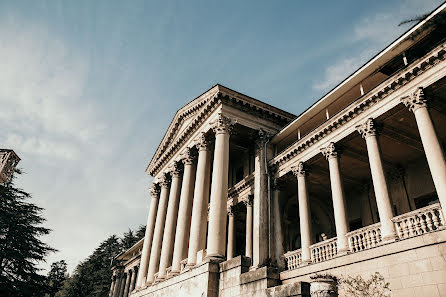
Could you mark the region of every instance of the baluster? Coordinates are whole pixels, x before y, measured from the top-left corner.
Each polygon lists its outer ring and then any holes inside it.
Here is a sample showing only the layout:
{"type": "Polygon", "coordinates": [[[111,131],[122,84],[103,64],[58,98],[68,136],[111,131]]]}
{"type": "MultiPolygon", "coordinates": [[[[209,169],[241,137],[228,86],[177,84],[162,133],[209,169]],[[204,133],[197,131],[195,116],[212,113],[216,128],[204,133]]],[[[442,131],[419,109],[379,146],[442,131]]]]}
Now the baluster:
{"type": "Polygon", "coordinates": [[[409,231],[407,219],[403,219],[401,223],[401,224],[403,228],[403,238],[405,238],[409,237],[409,231]]]}
{"type": "Polygon", "coordinates": [[[422,217],[422,215],[416,215],[414,218],[415,227],[415,231],[416,235],[418,235],[422,234],[420,226],[421,226],[421,222],[420,224],[422,217]]]}
{"type": "Polygon", "coordinates": [[[434,216],[431,217],[432,213],[428,212],[424,215],[426,215],[426,221],[428,230],[425,231],[430,232],[433,230],[433,221],[432,219],[434,216]]]}
{"type": "Polygon", "coordinates": [[[408,218],[408,222],[409,232],[409,237],[413,237],[415,235],[414,224],[414,218],[412,217],[413,218],[408,218]]]}
{"type": "Polygon", "coordinates": [[[372,242],[371,237],[373,233],[373,230],[368,230],[366,233],[366,249],[368,249],[372,247],[372,242]]]}
{"type": "Polygon", "coordinates": [[[427,213],[420,215],[420,225],[421,233],[426,233],[427,231],[428,233],[427,228],[426,222],[428,217],[429,217],[428,213],[427,213]]]}
{"type": "Polygon", "coordinates": [[[439,227],[439,222],[437,214],[435,210],[431,212],[433,220],[433,225],[435,230],[437,230],[439,227]]]}

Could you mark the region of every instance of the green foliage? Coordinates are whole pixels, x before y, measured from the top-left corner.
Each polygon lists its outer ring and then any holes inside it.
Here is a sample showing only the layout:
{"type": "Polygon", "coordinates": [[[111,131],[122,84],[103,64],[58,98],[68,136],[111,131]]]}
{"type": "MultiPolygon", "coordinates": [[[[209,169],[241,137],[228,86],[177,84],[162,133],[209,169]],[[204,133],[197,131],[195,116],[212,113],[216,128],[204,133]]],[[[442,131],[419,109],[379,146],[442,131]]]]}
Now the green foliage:
{"type": "Polygon", "coordinates": [[[41,214],[43,209],[30,202],[31,196],[21,189],[16,188],[13,183],[14,178],[9,182],[0,186],[0,296],[20,297],[29,296],[43,296],[48,290],[45,276],[39,274],[38,263],[44,261],[47,254],[56,251],[40,240],[41,236],[49,234],[50,230],[41,226],[45,220],[41,214]]]}
{"type": "Polygon", "coordinates": [[[390,292],[389,283],[385,281],[383,276],[380,273],[376,272],[369,278],[371,279],[365,280],[360,276],[353,277],[349,276],[340,280],[341,289],[344,293],[344,297],[385,297],[390,296],[390,292]]]}
{"type": "Polygon", "coordinates": [[[66,261],[63,260],[52,263],[51,266],[50,270],[47,276],[47,280],[50,291],[48,295],[46,296],[53,297],[54,297],[58,291],[62,288],[64,281],[68,278],[67,267],[66,261]]]}

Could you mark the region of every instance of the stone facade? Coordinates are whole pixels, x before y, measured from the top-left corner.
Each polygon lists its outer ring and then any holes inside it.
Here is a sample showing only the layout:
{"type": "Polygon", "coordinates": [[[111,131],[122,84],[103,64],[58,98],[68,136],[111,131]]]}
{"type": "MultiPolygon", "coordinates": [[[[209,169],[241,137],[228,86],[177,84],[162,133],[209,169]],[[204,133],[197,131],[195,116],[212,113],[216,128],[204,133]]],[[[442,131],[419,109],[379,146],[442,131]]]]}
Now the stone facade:
{"type": "Polygon", "coordinates": [[[141,296],[204,296],[227,297],[263,296],[267,297],[310,296],[310,276],[327,272],[337,276],[362,276],[366,278],[379,271],[390,284],[393,296],[446,296],[446,229],[445,224],[446,196],[446,164],[444,153],[446,138],[446,60],[445,3],[385,49],[301,115],[297,116],[220,85],[214,86],[178,111],[147,168],[147,173],[154,177],[145,238],[115,259],[110,297],[141,296]]]}

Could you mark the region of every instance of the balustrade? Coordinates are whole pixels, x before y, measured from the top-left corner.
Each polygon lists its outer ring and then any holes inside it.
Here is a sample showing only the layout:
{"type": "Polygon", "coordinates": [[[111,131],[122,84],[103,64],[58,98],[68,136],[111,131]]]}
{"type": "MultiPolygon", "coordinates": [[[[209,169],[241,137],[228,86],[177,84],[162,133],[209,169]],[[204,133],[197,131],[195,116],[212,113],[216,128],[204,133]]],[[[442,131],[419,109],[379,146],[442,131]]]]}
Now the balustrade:
{"type": "Polygon", "coordinates": [[[376,247],[382,240],[381,235],[381,224],[377,223],[348,233],[347,234],[350,252],[357,252],[368,249],[376,247]]]}
{"type": "Polygon", "coordinates": [[[325,261],[334,258],[337,254],[337,237],[314,244],[310,246],[311,257],[312,263],[317,263],[325,261]]]}
{"type": "Polygon", "coordinates": [[[434,204],[393,218],[392,221],[394,222],[397,233],[399,239],[405,239],[417,236],[423,234],[440,230],[445,228],[445,222],[442,213],[441,207],[439,203],[434,204]]]}
{"type": "Polygon", "coordinates": [[[284,254],[285,261],[287,270],[292,270],[298,268],[302,263],[302,254],[300,248],[299,250],[291,251],[284,254]]]}

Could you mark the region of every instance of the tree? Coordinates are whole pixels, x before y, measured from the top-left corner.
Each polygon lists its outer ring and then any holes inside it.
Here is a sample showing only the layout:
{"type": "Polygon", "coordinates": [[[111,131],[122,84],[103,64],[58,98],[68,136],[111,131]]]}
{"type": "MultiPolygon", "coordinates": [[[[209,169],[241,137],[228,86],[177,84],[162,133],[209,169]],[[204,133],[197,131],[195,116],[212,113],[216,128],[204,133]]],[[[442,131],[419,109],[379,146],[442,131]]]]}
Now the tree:
{"type": "Polygon", "coordinates": [[[121,241],[122,246],[123,250],[126,250],[133,246],[138,240],[131,229],[129,229],[128,232],[125,232],[121,241]]]}
{"type": "Polygon", "coordinates": [[[50,297],[54,297],[58,291],[62,288],[64,282],[67,278],[68,276],[67,269],[67,265],[65,261],[61,260],[62,261],[58,261],[51,264],[51,267],[47,277],[48,285],[50,289],[50,291],[48,295],[50,297]]]}
{"type": "MultiPolygon", "coordinates": [[[[56,250],[39,240],[41,236],[49,234],[51,230],[41,226],[45,220],[41,214],[43,209],[30,202],[31,195],[22,190],[15,187],[12,179],[8,182],[0,186],[0,296],[22,297],[29,296],[43,296],[48,289],[45,276],[39,274],[38,263],[44,261],[47,254],[56,250]]],[[[15,171],[20,174],[19,170],[15,171]]]]}
{"type": "Polygon", "coordinates": [[[146,226],[144,225],[140,225],[136,231],[135,236],[137,238],[137,242],[138,241],[143,238],[145,237],[146,226]]]}
{"type": "Polygon", "coordinates": [[[375,272],[369,280],[365,280],[360,276],[353,277],[349,276],[340,280],[342,290],[343,290],[346,297],[386,297],[390,296],[390,285],[379,272],[375,272]]]}

